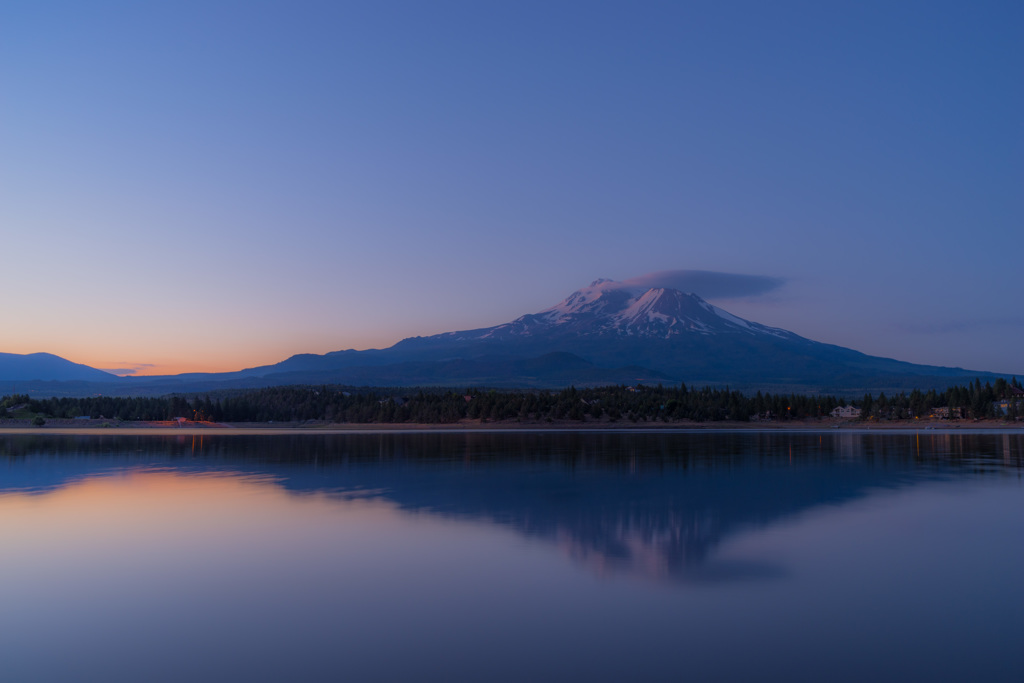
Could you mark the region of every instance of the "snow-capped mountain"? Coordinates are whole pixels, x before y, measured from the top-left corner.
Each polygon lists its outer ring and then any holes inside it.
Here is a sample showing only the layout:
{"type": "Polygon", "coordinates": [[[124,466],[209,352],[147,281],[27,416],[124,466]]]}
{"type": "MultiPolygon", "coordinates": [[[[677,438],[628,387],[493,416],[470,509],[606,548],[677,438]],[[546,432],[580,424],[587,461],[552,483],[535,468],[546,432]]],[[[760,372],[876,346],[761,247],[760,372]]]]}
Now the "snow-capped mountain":
{"type": "MultiPolygon", "coordinates": [[[[600,278],[550,308],[492,327],[404,339],[390,348],[295,355],[279,363],[230,373],[189,374],[163,377],[118,378],[88,367],[93,384],[61,388],[61,392],[158,394],[235,387],[333,383],[375,386],[420,386],[547,387],[652,382],[730,385],[737,388],[836,392],[895,391],[948,386],[995,374],[914,364],[871,356],[849,349],[810,340],[791,332],[739,318],[693,294],[666,287],[634,286],[645,277],[623,283],[600,278]]],[[[57,392],[58,386],[26,386],[24,379],[58,379],[25,367],[32,358],[0,355],[0,392],[17,390],[57,392]]]]}
{"type": "MultiPolygon", "coordinates": [[[[938,387],[944,383],[938,378],[969,375],[962,369],[925,366],[862,354],[853,350],[808,339],[789,331],[745,320],[707,302],[696,294],[663,287],[640,287],[601,278],[576,291],[554,306],[496,326],[406,339],[379,354],[406,362],[446,362],[488,359],[492,366],[510,359],[536,358],[548,354],[570,355],[593,365],[592,377],[600,369],[632,369],[633,374],[690,382],[744,385],[820,387],[855,386],[919,387],[922,376],[938,387]]],[[[335,359],[348,365],[357,359],[350,355],[335,359]]]]}
{"type": "Polygon", "coordinates": [[[608,279],[599,279],[586,288],[578,290],[558,304],[538,313],[525,315],[509,323],[481,330],[447,334],[451,338],[465,340],[537,335],[542,334],[593,335],[617,335],[664,338],[688,334],[713,335],[721,334],[768,335],[785,339],[798,339],[793,333],[744,320],[705,301],[695,294],[666,288],[634,289],[608,279]]]}

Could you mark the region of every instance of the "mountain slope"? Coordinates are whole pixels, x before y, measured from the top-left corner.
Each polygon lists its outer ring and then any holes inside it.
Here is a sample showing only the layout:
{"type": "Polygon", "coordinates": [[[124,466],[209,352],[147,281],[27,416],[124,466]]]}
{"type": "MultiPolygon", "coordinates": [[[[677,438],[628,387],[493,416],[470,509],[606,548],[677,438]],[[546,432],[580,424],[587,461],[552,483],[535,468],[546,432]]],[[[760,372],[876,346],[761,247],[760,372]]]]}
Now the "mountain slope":
{"type": "Polygon", "coordinates": [[[631,289],[609,280],[598,280],[548,309],[493,327],[404,340],[390,349],[398,353],[421,358],[502,353],[527,356],[569,351],[599,366],[640,366],[685,382],[817,386],[869,386],[874,379],[900,377],[912,382],[914,378],[938,378],[977,375],[963,369],[918,365],[868,355],[837,346],[815,342],[788,331],[745,320],[707,302],[694,294],[665,288],[631,289]]]}
{"type": "Polygon", "coordinates": [[[22,354],[0,353],[0,379],[11,381],[90,381],[95,382],[116,381],[118,376],[85,365],[74,363],[58,356],[47,353],[22,354]]]}
{"type": "Polygon", "coordinates": [[[636,290],[620,287],[613,281],[601,279],[572,294],[560,303],[537,314],[523,316],[514,322],[480,331],[479,338],[525,336],[538,334],[576,336],[630,336],[668,339],[694,333],[703,335],[726,334],[768,335],[789,339],[801,339],[790,332],[745,321],[710,304],[694,294],[663,288],[636,290]]]}
{"type": "MultiPolygon", "coordinates": [[[[693,294],[666,288],[635,288],[609,280],[598,280],[549,308],[497,326],[405,339],[386,349],[295,355],[279,363],[228,373],[195,373],[161,377],[118,377],[45,354],[17,357],[0,353],[0,392],[11,390],[11,381],[33,379],[86,381],[88,386],[63,387],[66,396],[87,393],[158,394],[279,385],[327,383],[386,386],[440,385],[445,386],[546,387],[653,382],[726,385],[745,390],[852,393],[936,388],[999,375],[901,362],[810,340],[793,333],[739,318],[693,294]]],[[[56,386],[26,387],[21,388],[39,393],[59,392],[56,386]]]]}

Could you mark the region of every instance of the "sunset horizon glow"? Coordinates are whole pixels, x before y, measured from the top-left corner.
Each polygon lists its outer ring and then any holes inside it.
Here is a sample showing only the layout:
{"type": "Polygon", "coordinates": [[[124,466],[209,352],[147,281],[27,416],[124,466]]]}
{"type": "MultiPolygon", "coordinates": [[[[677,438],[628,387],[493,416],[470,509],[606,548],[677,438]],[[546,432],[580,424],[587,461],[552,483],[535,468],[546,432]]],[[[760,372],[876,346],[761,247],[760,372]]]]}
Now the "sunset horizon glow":
{"type": "Polygon", "coordinates": [[[866,1],[854,4],[676,3],[337,3],[318,0],[245,6],[219,0],[134,4],[54,2],[5,4],[0,10],[5,104],[0,110],[0,180],[6,191],[0,207],[0,353],[47,352],[94,367],[145,375],[230,371],[279,362],[295,354],[387,347],[404,338],[498,325],[549,307],[597,278],[628,279],[675,269],[724,273],[783,284],[750,296],[711,301],[739,317],[875,356],[980,371],[1023,373],[1019,261],[1024,249],[1024,136],[1020,124],[1024,71],[1024,4],[993,0],[971,4],[866,1]]]}

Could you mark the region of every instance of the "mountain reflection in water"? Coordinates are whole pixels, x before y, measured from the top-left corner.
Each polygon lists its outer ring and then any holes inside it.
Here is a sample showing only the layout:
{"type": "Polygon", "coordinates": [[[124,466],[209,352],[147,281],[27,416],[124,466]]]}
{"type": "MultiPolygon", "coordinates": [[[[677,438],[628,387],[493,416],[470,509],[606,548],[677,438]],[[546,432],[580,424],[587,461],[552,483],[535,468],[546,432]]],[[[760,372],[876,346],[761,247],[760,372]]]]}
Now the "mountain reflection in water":
{"type": "Polygon", "coordinates": [[[958,476],[1020,476],[1024,454],[1024,437],[1016,434],[956,433],[846,433],[714,432],[685,433],[434,432],[332,435],[244,436],[0,436],[0,495],[17,492],[44,495],[93,476],[157,468],[183,474],[241,477],[252,485],[277,487],[295,496],[318,494],[335,499],[380,498],[407,512],[497,524],[556,545],[569,556],[600,574],[623,574],[670,581],[738,580],[779,576],[783,570],[764,563],[715,562],[715,550],[726,540],[748,530],[760,528],[820,506],[842,505],[883,489],[897,489],[958,476]]]}

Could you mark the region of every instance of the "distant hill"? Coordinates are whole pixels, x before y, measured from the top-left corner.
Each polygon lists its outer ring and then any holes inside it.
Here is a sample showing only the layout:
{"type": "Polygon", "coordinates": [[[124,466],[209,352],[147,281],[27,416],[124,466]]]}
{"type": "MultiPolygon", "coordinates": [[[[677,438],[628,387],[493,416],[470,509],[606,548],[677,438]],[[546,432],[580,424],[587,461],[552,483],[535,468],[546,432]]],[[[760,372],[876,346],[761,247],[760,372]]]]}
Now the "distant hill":
{"type": "Polygon", "coordinates": [[[492,327],[405,339],[386,349],[295,355],[279,363],[228,373],[193,373],[171,376],[121,378],[47,354],[24,356],[0,353],[0,392],[10,392],[15,381],[22,391],[39,395],[82,395],[91,393],[149,395],[295,384],[335,384],[385,386],[486,386],[498,388],[552,388],[581,385],[687,382],[691,385],[726,385],[745,391],[849,394],[936,388],[1007,375],[901,362],[807,339],[789,331],[745,320],[713,305],[694,294],[666,288],[636,288],[609,280],[597,280],[549,309],[492,327]]]}
{"type": "Polygon", "coordinates": [[[63,382],[72,381],[105,382],[115,381],[119,379],[116,375],[81,364],[75,363],[55,355],[47,353],[20,354],[0,353],[0,379],[8,381],[54,381],[63,382]]]}

